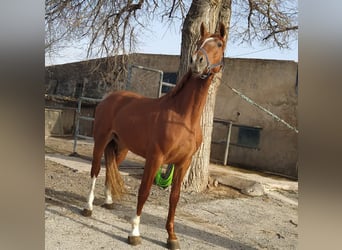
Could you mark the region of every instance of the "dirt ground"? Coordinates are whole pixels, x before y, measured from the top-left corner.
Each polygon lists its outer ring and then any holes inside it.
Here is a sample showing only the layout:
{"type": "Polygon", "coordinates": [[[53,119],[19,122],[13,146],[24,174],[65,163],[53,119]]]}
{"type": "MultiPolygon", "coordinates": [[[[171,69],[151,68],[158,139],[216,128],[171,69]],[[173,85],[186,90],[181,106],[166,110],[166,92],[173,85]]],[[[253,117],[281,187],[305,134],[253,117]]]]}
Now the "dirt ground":
{"type": "MultiPolygon", "coordinates": [[[[128,192],[122,201],[116,201],[114,210],[106,210],[100,206],[104,201],[103,189],[104,185],[104,170],[102,170],[96,184],[93,216],[89,218],[83,217],[80,213],[84,206],[90,185],[89,172],[79,171],[47,159],[45,161],[45,249],[165,249],[167,234],[165,227],[168,209],[169,190],[153,185],[150,195],[144,207],[141,222],[140,231],[142,235],[142,244],[137,246],[131,246],[127,244],[127,237],[130,231],[131,227],[128,221],[135,213],[137,194],[142,173],[142,159],[133,155],[129,154],[121,169],[128,192]]],[[[267,189],[264,195],[256,197],[250,197],[224,185],[218,185],[218,187],[211,187],[202,193],[194,193],[182,192],[176,211],[175,228],[182,249],[297,249],[298,241],[298,189],[278,188],[267,189]]],[[[46,137],[45,142],[45,154],[69,155],[73,149],[73,140],[69,138],[60,138],[46,137]]],[[[84,160],[91,160],[92,144],[80,142],[77,147],[77,151],[84,160]]],[[[273,182],[277,183],[276,178],[273,182]]]]}

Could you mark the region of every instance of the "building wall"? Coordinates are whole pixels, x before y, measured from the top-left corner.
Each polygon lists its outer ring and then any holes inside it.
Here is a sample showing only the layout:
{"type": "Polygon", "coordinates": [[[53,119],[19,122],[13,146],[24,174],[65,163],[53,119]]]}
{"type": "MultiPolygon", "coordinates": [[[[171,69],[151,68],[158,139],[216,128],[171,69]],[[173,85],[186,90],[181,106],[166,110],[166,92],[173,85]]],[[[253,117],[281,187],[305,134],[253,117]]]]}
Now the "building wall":
{"type": "MultiPolygon", "coordinates": [[[[297,128],[297,106],[298,102],[297,89],[297,63],[290,61],[244,59],[227,59],[222,82],[217,93],[215,112],[215,117],[232,121],[235,124],[261,128],[260,133],[260,145],[255,149],[231,145],[229,149],[229,154],[228,163],[235,165],[241,165],[260,170],[280,173],[286,175],[297,177],[297,134],[293,131],[258,108],[252,105],[233,92],[227,85],[236,89],[260,105],[278,116],[293,126],[297,128]]],[[[236,142],[236,138],[238,131],[232,129],[232,142],[236,142]]],[[[223,150],[222,147],[218,150],[212,152],[223,150]]]]}
{"type": "MultiPolygon", "coordinates": [[[[121,89],[127,89],[144,95],[150,97],[158,97],[159,79],[159,74],[144,70],[133,68],[130,79],[119,79],[115,85],[111,83],[111,81],[102,74],[101,69],[105,68],[106,62],[101,59],[97,60],[92,60],[81,62],[66,64],[46,67],[45,84],[46,94],[53,95],[58,95],[78,98],[76,97],[82,96],[99,99],[103,97],[109,91],[121,89]]],[[[133,54],[130,59],[129,64],[147,67],[165,72],[177,72],[179,63],[179,56],[167,55],[133,54]]]]}
{"type": "MultiPolygon", "coordinates": [[[[235,165],[297,177],[297,134],[262,111],[244,100],[232,91],[228,86],[233,87],[295,127],[297,127],[297,63],[292,61],[265,60],[251,59],[226,59],[221,84],[217,93],[214,117],[227,121],[231,121],[233,125],[231,132],[231,144],[229,148],[228,164],[235,165]],[[258,145],[254,148],[238,146],[239,130],[242,125],[260,128],[260,136],[258,145]]],[[[107,91],[114,89],[97,75],[88,73],[89,63],[80,62],[71,64],[47,67],[46,88],[48,94],[67,95],[77,97],[75,90],[83,85],[83,95],[95,98],[101,98],[107,91]]],[[[157,97],[157,92],[159,85],[159,75],[154,73],[150,74],[140,70],[133,70],[129,79],[121,79],[123,85],[128,89],[150,97],[157,97]]],[[[142,54],[134,54],[132,58],[131,64],[157,69],[167,73],[177,72],[179,63],[179,56],[142,54]]],[[[212,149],[211,158],[222,162],[225,149],[225,143],[227,132],[227,127],[219,123],[214,123],[213,140],[220,143],[212,143],[212,149]]]]}
{"type": "Polygon", "coordinates": [[[62,136],[71,136],[73,133],[74,119],[75,113],[73,109],[67,108],[45,108],[45,136],[55,136],[53,135],[62,136]]]}

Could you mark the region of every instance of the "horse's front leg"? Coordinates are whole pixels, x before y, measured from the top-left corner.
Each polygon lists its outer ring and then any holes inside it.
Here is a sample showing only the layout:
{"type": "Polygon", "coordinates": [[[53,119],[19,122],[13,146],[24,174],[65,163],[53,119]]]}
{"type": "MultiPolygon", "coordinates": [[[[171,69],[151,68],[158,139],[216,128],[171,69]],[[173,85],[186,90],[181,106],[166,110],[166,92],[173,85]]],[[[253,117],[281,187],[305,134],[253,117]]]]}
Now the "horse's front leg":
{"type": "Polygon", "coordinates": [[[141,243],[140,231],[139,230],[140,218],[144,204],[148,198],[153,181],[158,169],[162,163],[162,159],[161,157],[157,157],[153,159],[146,159],[145,167],[138,194],[138,198],[136,215],[131,219],[132,230],[128,237],[128,243],[132,245],[137,245],[141,243]]]}
{"type": "Polygon", "coordinates": [[[172,184],[171,193],[169,199],[169,211],[166,225],[166,229],[168,233],[167,245],[169,249],[175,250],[176,249],[180,249],[180,246],[174,230],[174,219],[175,215],[176,207],[178,203],[180,195],[181,185],[184,177],[191,162],[191,158],[186,160],[180,164],[176,164],[174,172],[173,180],[172,184]]]}

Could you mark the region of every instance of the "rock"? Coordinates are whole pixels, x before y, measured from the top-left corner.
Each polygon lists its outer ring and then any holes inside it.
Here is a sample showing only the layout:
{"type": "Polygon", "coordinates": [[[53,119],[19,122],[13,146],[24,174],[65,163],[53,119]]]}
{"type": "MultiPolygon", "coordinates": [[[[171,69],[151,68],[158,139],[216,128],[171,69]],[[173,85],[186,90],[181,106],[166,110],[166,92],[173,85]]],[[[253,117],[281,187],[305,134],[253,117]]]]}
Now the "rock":
{"type": "Polygon", "coordinates": [[[263,187],[260,183],[256,182],[255,183],[249,186],[245,187],[240,190],[241,192],[242,193],[251,196],[260,196],[264,195],[265,192],[263,187]]]}
{"type": "Polygon", "coordinates": [[[238,190],[242,193],[251,196],[260,196],[264,195],[265,192],[263,186],[258,182],[250,180],[235,176],[231,176],[225,175],[221,176],[217,175],[218,176],[212,176],[213,179],[219,183],[228,186],[232,187],[238,190]]]}

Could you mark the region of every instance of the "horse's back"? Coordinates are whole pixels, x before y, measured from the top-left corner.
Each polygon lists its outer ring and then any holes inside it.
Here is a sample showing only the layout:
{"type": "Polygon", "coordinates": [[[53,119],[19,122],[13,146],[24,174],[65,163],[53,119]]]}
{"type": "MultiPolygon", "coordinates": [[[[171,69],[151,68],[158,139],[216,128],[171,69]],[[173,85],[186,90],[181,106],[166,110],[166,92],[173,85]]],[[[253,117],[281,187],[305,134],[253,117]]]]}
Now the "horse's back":
{"type": "Polygon", "coordinates": [[[137,100],[141,99],[145,98],[144,97],[136,93],[131,92],[127,91],[117,91],[109,94],[99,103],[96,109],[96,113],[100,113],[103,112],[111,114],[121,108],[137,100]]]}
{"type": "Polygon", "coordinates": [[[109,94],[105,97],[101,103],[108,103],[108,102],[112,105],[123,105],[132,101],[139,99],[144,99],[145,97],[139,94],[133,92],[127,91],[116,91],[109,94]]]}
{"type": "Polygon", "coordinates": [[[153,106],[154,99],[148,98],[133,92],[125,91],[117,91],[109,94],[97,105],[95,113],[95,129],[107,127],[113,129],[114,129],[115,124],[121,124],[126,122],[128,117],[135,116],[145,116],[147,111],[151,105],[153,106]]]}

